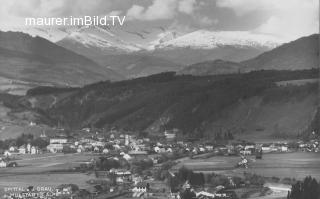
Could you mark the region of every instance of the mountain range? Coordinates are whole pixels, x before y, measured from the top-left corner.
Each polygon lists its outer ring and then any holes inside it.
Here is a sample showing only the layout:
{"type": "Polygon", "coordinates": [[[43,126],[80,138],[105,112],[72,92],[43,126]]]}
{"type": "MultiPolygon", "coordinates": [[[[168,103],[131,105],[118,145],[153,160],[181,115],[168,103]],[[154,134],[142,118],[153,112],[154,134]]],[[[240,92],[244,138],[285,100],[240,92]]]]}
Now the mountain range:
{"type": "Polygon", "coordinates": [[[258,70],[298,70],[307,69],[318,68],[319,64],[319,34],[315,34],[306,37],[300,38],[294,41],[284,44],[269,51],[263,53],[254,58],[239,62],[234,62],[222,60],[218,60],[202,62],[190,65],[179,71],[179,74],[206,75],[228,74],[233,73],[240,73],[258,70]]]}
{"type": "MultiPolygon", "coordinates": [[[[264,35],[242,31],[234,32],[219,32],[200,30],[184,34],[163,29],[161,34],[157,31],[132,32],[123,30],[119,33],[108,29],[95,26],[91,27],[81,27],[70,29],[53,29],[29,28],[27,32],[33,35],[41,35],[56,42],[54,43],[37,36],[32,36],[19,32],[0,32],[0,62],[2,66],[0,70],[0,77],[14,80],[28,82],[27,89],[36,85],[48,85],[75,86],[84,85],[99,81],[108,80],[115,81],[151,75],[163,72],[175,71],[179,74],[205,75],[224,74],[264,69],[277,69],[281,70],[296,69],[305,69],[315,67],[318,60],[313,57],[319,53],[317,47],[318,35],[312,35],[277,47],[282,42],[269,35],[264,35]],[[125,35],[130,35],[130,39],[138,34],[141,40],[148,40],[144,42],[129,42],[125,35]],[[147,35],[158,35],[148,39],[147,35]]],[[[22,90],[26,85],[19,85],[22,90]]]]}
{"type": "MultiPolygon", "coordinates": [[[[201,30],[183,34],[179,34],[174,31],[167,31],[155,39],[143,44],[134,44],[123,39],[118,35],[110,30],[106,30],[99,27],[82,27],[82,28],[69,34],[69,35],[57,42],[57,44],[94,60],[98,63],[126,76],[128,78],[144,76],[167,71],[179,71],[183,66],[203,61],[221,59],[233,61],[242,61],[256,56],[279,45],[281,42],[275,38],[269,35],[256,34],[243,31],[233,32],[229,31],[219,32],[201,30]]],[[[140,32],[133,32],[137,35],[140,35],[140,40],[149,40],[140,32]]]]}
{"type": "MultiPolygon", "coordinates": [[[[162,70],[157,63],[154,66],[149,64],[148,68],[156,68],[149,71],[159,71],[159,69],[163,72],[168,71],[168,66],[173,65],[171,71],[179,70],[179,67],[209,60],[222,59],[228,61],[243,61],[252,58],[281,44],[283,42],[273,36],[243,31],[219,31],[199,30],[188,32],[183,32],[173,29],[167,29],[163,27],[151,28],[147,30],[135,30],[125,27],[111,29],[95,26],[84,26],[82,27],[74,27],[69,29],[59,28],[42,29],[38,27],[21,30],[34,36],[39,35],[65,48],[87,57],[93,60],[103,66],[110,67],[116,71],[123,72],[126,67],[131,68],[134,64],[139,68],[145,68],[146,64],[126,56],[130,53],[136,56],[148,57],[148,60],[155,59],[155,63],[160,59],[167,62],[162,70]],[[109,61],[108,55],[119,55],[117,61],[109,61]]],[[[125,72],[130,74],[128,77],[140,76],[145,73],[139,71],[129,71],[125,72]]]]}
{"type": "Polygon", "coordinates": [[[83,56],[68,50],[40,37],[33,37],[24,33],[14,32],[0,32],[0,76],[17,80],[21,80],[33,82],[45,83],[53,85],[70,86],[76,86],[83,85],[106,79],[113,80],[117,80],[123,78],[119,74],[109,69],[102,67],[93,61],[83,56]]]}
{"type": "MultiPolygon", "coordinates": [[[[77,129],[90,126],[102,128],[116,128],[134,132],[147,132],[155,135],[164,129],[179,128],[188,136],[218,138],[227,133],[243,139],[274,138],[297,138],[308,129],[317,114],[318,100],[318,87],[317,80],[319,72],[317,68],[319,56],[318,41],[318,35],[312,35],[279,46],[254,58],[239,62],[223,60],[213,60],[194,64],[181,69],[177,63],[178,76],[173,72],[149,75],[142,66],[138,71],[138,65],[131,67],[137,69],[133,73],[147,76],[138,78],[128,71],[127,64],[123,64],[122,72],[123,76],[136,78],[128,80],[111,82],[104,81],[80,87],[72,87],[64,88],[45,86],[30,89],[25,96],[0,95],[0,108],[6,111],[12,121],[26,120],[53,126],[62,126],[66,128],[77,129]]],[[[115,74],[110,67],[102,66],[94,59],[78,54],[42,38],[30,36],[22,33],[2,32],[0,45],[2,50],[0,62],[11,65],[11,67],[0,67],[0,76],[27,80],[49,82],[61,81],[66,77],[81,85],[82,78],[96,80],[108,79],[105,75],[115,74]],[[16,74],[12,68],[21,70],[16,74]],[[83,77],[78,74],[83,72],[83,77]]],[[[123,54],[136,62],[153,63],[156,57],[161,67],[165,65],[165,61],[154,55],[149,60],[149,54],[144,58],[140,52],[135,51],[131,53],[107,55],[110,59],[120,60],[123,54]]]]}

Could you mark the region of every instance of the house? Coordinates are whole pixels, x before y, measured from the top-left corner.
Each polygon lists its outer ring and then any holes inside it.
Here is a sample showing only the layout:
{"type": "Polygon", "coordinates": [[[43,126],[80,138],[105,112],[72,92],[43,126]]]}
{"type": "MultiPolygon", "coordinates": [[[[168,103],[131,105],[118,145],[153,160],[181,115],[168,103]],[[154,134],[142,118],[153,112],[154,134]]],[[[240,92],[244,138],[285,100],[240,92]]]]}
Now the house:
{"type": "Polygon", "coordinates": [[[270,147],[271,151],[274,152],[278,151],[279,149],[279,147],[275,144],[271,144],[270,147]]]}
{"type": "Polygon", "coordinates": [[[21,145],[23,146],[20,146],[18,150],[19,152],[19,154],[26,154],[27,153],[27,149],[25,145],[21,145]]]}
{"type": "Polygon", "coordinates": [[[166,152],[168,153],[172,153],[173,152],[172,148],[168,147],[170,148],[167,148],[166,152]]]}
{"type": "Polygon", "coordinates": [[[157,146],[155,146],[154,149],[155,152],[158,153],[165,153],[166,152],[165,148],[157,146]]]}
{"type": "Polygon", "coordinates": [[[7,167],[7,162],[6,162],[2,160],[0,162],[0,168],[4,168],[7,167]]]}
{"type": "Polygon", "coordinates": [[[124,159],[128,161],[129,160],[133,158],[128,154],[124,154],[123,157],[124,159]]]}
{"type": "Polygon", "coordinates": [[[41,132],[40,138],[47,138],[46,133],[44,131],[42,134],[41,132]]]}
{"type": "Polygon", "coordinates": [[[139,193],[143,192],[141,193],[145,193],[149,190],[150,186],[149,183],[141,182],[140,182],[136,184],[132,190],[134,192],[139,193]]]}
{"type": "Polygon", "coordinates": [[[165,138],[168,140],[174,140],[176,137],[176,131],[172,130],[168,131],[170,130],[166,130],[164,133],[165,138]]]}
{"type": "Polygon", "coordinates": [[[130,171],[122,169],[110,169],[109,173],[115,175],[116,177],[116,182],[119,183],[123,183],[125,181],[131,181],[132,179],[132,173],[130,171]]]}
{"type": "Polygon", "coordinates": [[[135,159],[137,159],[142,160],[148,158],[148,153],[145,151],[131,151],[130,150],[129,155],[135,159]]]}
{"type": "Polygon", "coordinates": [[[39,154],[39,148],[34,146],[32,146],[30,152],[32,154],[39,154]]]}
{"type": "Polygon", "coordinates": [[[172,199],[180,199],[181,197],[180,198],[180,193],[178,192],[170,192],[169,198],[172,199]]]}
{"type": "Polygon", "coordinates": [[[99,147],[95,146],[94,148],[94,152],[99,153],[97,152],[101,152],[100,151],[99,147]]]}
{"type": "Polygon", "coordinates": [[[102,151],[103,154],[105,154],[109,153],[109,150],[106,148],[105,147],[102,151]]]}
{"type": "Polygon", "coordinates": [[[199,147],[199,151],[201,152],[205,152],[206,149],[203,147],[199,147]]]}
{"type": "Polygon", "coordinates": [[[94,141],[92,144],[92,146],[100,147],[104,147],[105,146],[105,142],[99,141],[94,141]]]}
{"type": "Polygon", "coordinates": [[[31,153],[31,144],[29,142],[26,147],[27,151],[27,153],[31,153]]]}
{"type": "Polygon", "coordinates": [[[212,199],[216,197],[216,195],[215,194],[203,191],[199,191],[201,192],[196,193],[196,198],[198,198],[211,199],[212,197],[212,199]]]}
{"type": "Polygon", "coordinates": [[[10,152],[14,152],[18,151],[17,147],[13,146],[9,147],[9,149],[10,152]]]}
{"type": "Polygon", "coordinates": [[[6,150],[4,153],[5,158],[6,157],[10,157],[12,155],[10,151],[6,150]]]}
{"type": "Polygon", "coordinates": [[[61,144],[65,144],[69,141],[68,140],[67,138],[62,138],[58,137],[56,138],[50,138],[50,144],[58,144],[56,143],[61,144]]]}
{"type": "Polygon", "coordinates": [[[52,153],[62,152],[63,150],[63,144],[59,143],[52,143],[47,146],[47,150],[51,152],[52,153]]]}
{"type": "Polygon", "coordinates": [[[251,150],[242,150],[241,149],[240,154],[245,156],[246,155],[251,155],[252,154],[251,150]]]}
{"type": "Polygon", "coordinates": [[[143,182],[143,178],[140,176],[134,176],[133,175],[132,180],[134,183],[134,185],[138,185],[136,184],[143,182]]]}
{"type": "Polygon", "coordinates": [[[65,195],[71,195],[72,193],[72,186],[70,185],[61,185],[57,187],[56,190],[56,196],[65,195]]]}
{"type": "Polygon", "coordinates": [[[124,142],[125,146],[128,146],[130,144],[131,136],[130,136],[126,134],[125,137],[125,141],[124,142]]]}
{"type": "Polygon", "coordinates": [[[271,148],[270,145],[264,144],[263,144],[261,148],[263,152],[271,152],[271,148]]]}
{"type": "Polygon", "coordinates": [[[281,146],[281,152],[288,152],[288,146],[281,146]]]}
{"type": "Polygon", "coordinates": [[[207,145],[205,146],[206,150],[211,151],[214,149],[213,145],[207,145]]]}
{"type": "Polygon", "coordinates": [[[247,151],[248,150],[252,151],[251,152],[255,151],[255,145],[253,144],[250,144],[246,145],[244,149],[247,151]]]}

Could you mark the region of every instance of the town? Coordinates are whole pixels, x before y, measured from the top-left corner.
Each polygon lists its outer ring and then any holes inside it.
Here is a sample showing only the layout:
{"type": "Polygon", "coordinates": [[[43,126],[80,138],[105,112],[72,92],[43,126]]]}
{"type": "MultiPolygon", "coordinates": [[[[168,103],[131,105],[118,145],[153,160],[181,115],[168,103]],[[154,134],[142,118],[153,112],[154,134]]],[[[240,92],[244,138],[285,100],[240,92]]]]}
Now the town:
{"type": "MultiPolygon", "coordinates": [[[[0,163],[0,168],[12,172],[17,169],[27,167],[23,162],[30,159],[34,161],[58,157],[65,158],[66,163],[73,158],[79,157],[82,161],[78,160],[71,166],[60,168],[60,172],[71,173],[86,173],[91,180],[86,181],[86,186],[79,186],[76,182],[68,184],[62,184],[54,188],[50,192],[53,198],[65,197],[70,198],[115,198],[119,197],[138,198],[240,198],[239,191],[245,188],[258,190],[265,195],[271,189],[264,186],[267,182],[280,182],[279,178],[272,176],[260,176],[250,172],[250,163],[264,159],[265,154],[302,153],[315,153],[319,152],[320,147],[318,138],[305,141],[280,142],[272,143],[257,143],[235,140],[224,142],[207,141],[188,138],[184,138],[178,129],[166,130],[160,135],[147,136],[143,134],[139,135],[129,134],[114,128],[109,130],[85,128],[77,131],[68,132],[62,129],[55,136],[48,136],[45,132],[35,139],[32,135],[23,135],[14,140],[1,141],[2,155],[0,163]],[[201,172],[184,166],[184,160],[200,160],[220,157],[236,161],[229,164],[230,170],[239,169],[242,175],[230,175],[217,172],[223,168],[202,169],[201,172]]],[[[7,198],[16,198],[24,192],[17,194],[5,193],[7,198]]],[[[292,183],[291,179],[286,178],[288,184],[292,183]]],[[[27,187],[35,185],[31,183],[27,187]]],[[[289,187],[284,190],[289,191],[289,187]]],[[[45,171],[49,173],[54,171],[45,171]]],[[[40,192],[36,190],[32,192],[40,192]]]]}

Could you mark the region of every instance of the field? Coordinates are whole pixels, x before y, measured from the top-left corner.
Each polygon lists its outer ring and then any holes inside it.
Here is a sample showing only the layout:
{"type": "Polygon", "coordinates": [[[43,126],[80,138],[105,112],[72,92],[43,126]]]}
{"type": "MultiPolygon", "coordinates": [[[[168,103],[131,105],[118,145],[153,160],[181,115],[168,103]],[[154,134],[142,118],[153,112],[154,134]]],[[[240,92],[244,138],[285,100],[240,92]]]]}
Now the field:
{"type": "Polygon", "coordinates": [[[303,79],[299,80],[295,80],[283,81],[277,82],[277,85],[281,86],[294,85],[298,85],[298,86],[307,84],[308,83],[314,83],[319,81],[319,79],[303,79]]]}
{"type": "Polygon", "coordinates": [[[307,176],[310,175],[320,180],[320,153],[310,153],[297,152],[293,153],[269,154],[264,154],[263,159],[261,160],[257,160],[253,157],[249,159],[249,169],[236,168],[234,167],[240,159],[239,157],[219,156],[206,159],[196,159],[192,160],[188,159],[181,161],[174,169],[181,168],[179,167],[184,166],[195,171],[202,172],[210,172],[223,173],[227,175],[240,175],[246,172],[254,173],[268,177],[273,177],[273,176],[281,178],[289,177],[298,179],[302,179],[307,176]]]}
{"type": "Polygon", "coordinates": [[[18,156],[16,162],[18,163],[18,167],[14,168],[0,168],[0,195],[4,188],[5,187],[12,187],[16,186],[21,187],[26,187],[31,185],[36,186],[46,186],[55,187],[62,184],[67,184],[71,183],[76,184],[80,187],[85,189],[89,185],[85,183],[90,179],[95,178],[94,174],[90,174],[75,172],[65,172],[69,169],[82,163],[87,162],[92,158],[92,154],[44,154],[40,155],[28,155],[18,156]]]}

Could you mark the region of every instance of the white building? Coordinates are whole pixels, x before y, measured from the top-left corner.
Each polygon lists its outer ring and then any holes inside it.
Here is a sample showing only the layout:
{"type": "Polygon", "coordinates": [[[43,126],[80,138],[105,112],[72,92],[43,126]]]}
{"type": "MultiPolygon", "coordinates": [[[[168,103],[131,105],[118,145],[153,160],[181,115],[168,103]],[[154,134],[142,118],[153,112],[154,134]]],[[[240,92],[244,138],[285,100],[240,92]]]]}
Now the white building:
{"type": "Polygon", "coordinates": [[[10,151],[6,150],[4,153],[5,158],[6,157],[10,157],[12,155],[10,151]]]}
{"type": "Polygon", "coordinates": [[[59,143],[52,143],[47,146],[47,150],[51,152],[52,153],[62,152],[63,148],[63,144],[59,143]]]}
{"type": "Polygon", "coordinates": [[[288,152],[288,147],[286,146],[281,146],[281,151],[284,152],[288,152]]]}
{"type": "Polygon", "coordinates": [[[150,186],[146,183],[140,182],[141,183],[137,183],[132,190],[134,192],[139,192],[146,193],[148,191],[149,187],[150,186]]]}
{"type": "Polygon", "coordinates": [[[0,162],[0,168],[4,168],[7,167],[7,162],[6,162],[2,160],[0,162]]]}
{"type": "Polygon", "coordinates": [[[9,146],[9,151],[12,152],[16,152],[17,151],[17,147],[11,146],[10,148],[9,146]]]}
{"type": "Polygon", "coordinates": [[[32,154],[39,154],[39,148],[34,146],[32,146],[30,152],[32,154]]]}
{"type": "Polygon", "coordinates": [[[176,138],[176,133],[175,132],[166,130],[164,133],[165,138],[167,139],[174,140],[172,139],[176,138]]]}
{"type": "Polygon", "coordinates": [[[104,148],[102,152],[102,153],[106,154],[110,152],[109,151],[107,148],[104,148]]]}
{"type": "Polygon", "coordinates": [[[66,138],[51,138],[50,140],[50,144],[58,144],[56,143],[60,144],[64,144],[68,142],[68,139],[66,138]]]}

